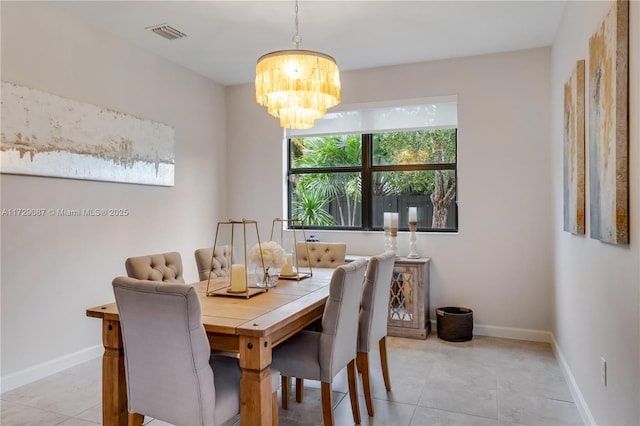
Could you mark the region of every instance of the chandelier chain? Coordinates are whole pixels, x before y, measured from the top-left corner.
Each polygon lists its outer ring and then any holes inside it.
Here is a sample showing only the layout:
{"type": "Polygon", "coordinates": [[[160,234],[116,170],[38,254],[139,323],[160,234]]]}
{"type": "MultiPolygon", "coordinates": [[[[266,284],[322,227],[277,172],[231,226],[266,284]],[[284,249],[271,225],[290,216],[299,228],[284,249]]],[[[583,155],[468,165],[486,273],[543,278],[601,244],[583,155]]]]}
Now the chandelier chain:
{"type": "Polygon", "coordinates": [[[302,39],[299,35],[299,30],[298,9],[298,1],[296,0],[295,3],[295,34],[293,38],[293,40],[296,49],[299,49],[300,44],[302,39]]]}

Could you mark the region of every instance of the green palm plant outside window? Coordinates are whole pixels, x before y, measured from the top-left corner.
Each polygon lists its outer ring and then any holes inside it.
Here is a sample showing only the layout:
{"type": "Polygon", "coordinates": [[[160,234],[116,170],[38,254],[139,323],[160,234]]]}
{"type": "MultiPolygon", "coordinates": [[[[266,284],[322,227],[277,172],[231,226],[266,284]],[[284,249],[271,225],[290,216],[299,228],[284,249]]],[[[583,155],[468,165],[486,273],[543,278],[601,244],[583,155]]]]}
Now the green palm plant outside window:
{"type": "MultiPolygon", "coordinates": [[[[355,135],[338,135],[295,138],[290,139],[290,174],[291,218],[302,220],[305,226],[362,229],[379,229],[382,225],[382,211],[399,211],[402,217],[407,205],[418,205],[422,210],[422,218],[418,229],[457,231],[456,177],[457,159],[457,129],[448,128],[355,135]]],[[[408,226],[405,214],[404,227],[408,226]]]]}

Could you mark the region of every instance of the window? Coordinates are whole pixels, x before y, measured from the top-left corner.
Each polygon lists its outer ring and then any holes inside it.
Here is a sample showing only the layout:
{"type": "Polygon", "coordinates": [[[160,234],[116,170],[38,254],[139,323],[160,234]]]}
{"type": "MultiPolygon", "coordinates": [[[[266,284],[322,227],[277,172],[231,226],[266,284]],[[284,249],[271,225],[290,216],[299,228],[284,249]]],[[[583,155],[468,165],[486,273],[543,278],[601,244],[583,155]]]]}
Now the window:
{"type": "Polygon", "coordinates": [[[399,212],[401,229],[408,229],[408,206],[416,206],[418,211],[418,231],[457,232],[457,182],[456,178],[457,156],[457,102],[451,102],[375,108],[327,114],[323,120],[317,120],[313,129],[302,131],[288,131],[288,189],[289,217],[301,220],[308,229],[381,230],[383,225],[383,213],[388,211],[399,212]],[[348,128],[358,132],[345,132],[348,128]]]}

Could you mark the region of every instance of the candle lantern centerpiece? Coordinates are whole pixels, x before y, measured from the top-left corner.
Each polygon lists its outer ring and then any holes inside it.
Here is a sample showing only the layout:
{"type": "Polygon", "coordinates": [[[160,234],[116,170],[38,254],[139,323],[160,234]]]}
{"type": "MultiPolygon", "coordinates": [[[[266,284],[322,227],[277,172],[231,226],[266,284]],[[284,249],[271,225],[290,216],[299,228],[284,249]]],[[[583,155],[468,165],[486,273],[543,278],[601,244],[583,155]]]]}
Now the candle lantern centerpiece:
{"type": "MultiPolygon", "coordinates": [[[[225,222],[218,222],[213,247],[213,254],[218,246],[228,245],[230,250],[225,250],[226,261],[231,267],[227,269],[222,277],[216,277],[209,273],[206,292],[207,296],[228,296],[248,298],[267,290],[263,288],[257,288],[251,285],[254,279],[253,275],[249,275],[247,269],[249,260],[247,247],[255,241],[257,246],[261,246],[257,223],[255,220],[236,220],[230,219],[225,222]],[[255,230],[255,234],[251,231],[255,230]]],[[[212,265],[215,260],[212,254],[212,265]]]]}
{"type": "Polygon", "coordinates": [[[272,224],[271,234],[270,238],[272,241],[279,242],[284,249],[285,253],[285,263],[281,268],[279,276],[281,279],[294,280],[301,280],[312,276],[313,275],[311,266],[306,267],[301,271],[297,261],[298,257],[298,250],[302,249],[306,250],[306,257],[310,258],[306,235],[302,221],[298,219],[290,219],[274,218],[272,224]],[[298,241],[298,230],[302,238],[298,241]],[[290,232],[284,233],[286,226],[290,232]]]}

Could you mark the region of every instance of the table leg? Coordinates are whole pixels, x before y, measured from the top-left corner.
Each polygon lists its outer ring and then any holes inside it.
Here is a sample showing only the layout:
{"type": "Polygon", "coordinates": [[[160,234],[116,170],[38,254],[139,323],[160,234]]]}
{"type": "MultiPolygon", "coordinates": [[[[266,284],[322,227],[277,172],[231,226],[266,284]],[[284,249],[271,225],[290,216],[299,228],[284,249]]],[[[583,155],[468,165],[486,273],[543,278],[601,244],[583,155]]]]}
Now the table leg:
{"type": "Polygon", "coordinates": [[[103,357],[102,376],[102,397],[103,425],[108,426],[126,426],[128,421],[126,388],[123,345],[119,322],[120,321],[103,320],[103,343],[105,350],[103,357]]]}
{"type": "Polygon", "coordinates": [[[272,352],[271,343],[262,338],[249,336],[240,336],[240,366],[241,370],[240,391],[240,426],[253,426],[257,425],[268,426],[272,424],[272,385],[270,368],[272,352]]]}

